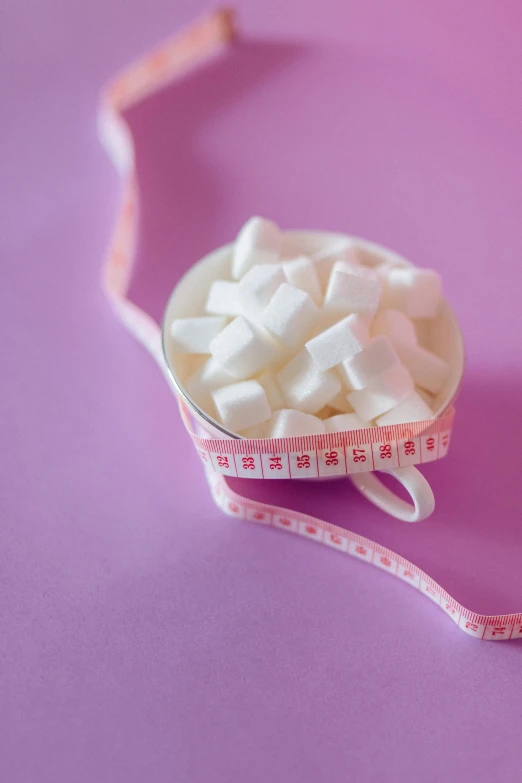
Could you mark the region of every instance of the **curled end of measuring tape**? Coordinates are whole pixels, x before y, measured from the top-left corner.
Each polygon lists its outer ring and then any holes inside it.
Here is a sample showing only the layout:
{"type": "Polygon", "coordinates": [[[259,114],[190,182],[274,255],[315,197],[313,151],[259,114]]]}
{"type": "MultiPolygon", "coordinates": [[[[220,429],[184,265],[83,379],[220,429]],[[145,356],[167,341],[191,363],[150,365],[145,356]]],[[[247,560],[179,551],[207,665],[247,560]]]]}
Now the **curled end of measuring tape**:
{"type": "Polygon", "coordinates": [[[160,89],[206,59],[219,50],[228,46],[237,38],[238,30],[235,11],[231,8],[224,7],[217,9],[197,20],[179,33],[154,48],[146,55],[127,67],[110,81],[102,91],[101,100],[101,109],[112,109],[115,113],[119,113],[160,89]]]}
{"type": "Polygon", "coordinates": [[[115,76],[102,91],[98,115],[98,132],[99,138],[123,181],[123,192],[118,216],[102,274],[102,286],[116,313],[124,325],[150,352],[164,371],[159,324],[129,299],[128,295],[136,249],[138,226],[139,195],[135,167],[134,141],[124,116],[124,111],[170,83],[230,45],[238,37],[234,10],[227,8],[218,8],[160,45],[115,76]]]}

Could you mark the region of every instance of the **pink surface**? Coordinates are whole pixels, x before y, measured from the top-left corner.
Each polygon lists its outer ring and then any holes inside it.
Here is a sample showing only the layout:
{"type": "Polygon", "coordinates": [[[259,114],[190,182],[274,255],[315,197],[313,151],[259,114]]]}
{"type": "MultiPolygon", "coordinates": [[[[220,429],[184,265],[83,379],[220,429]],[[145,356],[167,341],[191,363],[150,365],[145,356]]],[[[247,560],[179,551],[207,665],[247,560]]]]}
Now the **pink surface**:
{"type": "MultiPolygon", "coordinates": [[[[2,260],[5,271],[0,296],[4,341],[2,374],[0,575],[1,783],[246,781],[517,780],[522,643],[482,644],[458,632],[442,612],[389,576],[310,543],[223,517],[214,506],[166,385],[147,354],[117,324],[99,290],[99,271],[117,201],[118,183],[95,138],[95,105],[100,85],[112,72],[198,13],[201,2],[92,2],[79,7],[49,0],[5,10],[2,148],[2,260]]],[[[232,236],[252,212],[271,215],[285,227],[342,229],[378,240],[441,272],[467,339],[468,365],[450,457],[425,469],[439,503],[432,519],[411,527],[383,516],[343,482],[325,486],[242,482],[242,491],[316,514],[375,539],[418,563],[468,607],[485,613],[522,610],[520,502],[521,334],[519,322],[522,176],[519,44],[520,12],[514,4],[442,3],[428,11],[412,0],[392,3],[242,2],[246,39],[230,54],[128,114],[138,144],[138,168],[144,195],[140,260],[133,288],[134,298],[159,317],[172,285],[196,258],[232,236]]]]}

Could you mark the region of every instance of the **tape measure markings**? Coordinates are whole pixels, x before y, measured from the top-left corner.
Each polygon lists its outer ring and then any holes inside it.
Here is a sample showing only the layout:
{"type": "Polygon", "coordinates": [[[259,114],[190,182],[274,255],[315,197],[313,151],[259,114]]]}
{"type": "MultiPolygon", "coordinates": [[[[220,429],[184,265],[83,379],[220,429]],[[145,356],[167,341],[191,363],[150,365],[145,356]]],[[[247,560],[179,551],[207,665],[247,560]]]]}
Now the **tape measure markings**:
{"type": "Polygon", "coordinates": [[[234,492],[227,484],[224,476],[209,471],[207,475],[214,501],[227,515],[297,534],[326,545],[335,550],[368,563],[400,579],[423,594],[442,609],[462,631],[476,638],[491,640],[505,640],[522,638],[522,614],[496,615],[491,616],[478,614],[467,609],[458,602],[427,574],[405,558],[373,541],[353,532],[301,512],[294,511],[248,499],[234,492]]]}
{"type": "Polygon", "coordinates": [[[293,478],[338,476],[373,470],[420,464],[439,459],[447,454],[454,415],[453,409],[442,418],[405,425],[398,425],[314,436],[280,439],[214,439],[202,437],[196,434],[190,424],[190,413],[181,399],[179,405],[183,412],[183,419],[203,463],[221,475],[242,476],[252,478],[293,478]],[[421,431],[422,435],[413,435],[414,431],[421,431]]]}

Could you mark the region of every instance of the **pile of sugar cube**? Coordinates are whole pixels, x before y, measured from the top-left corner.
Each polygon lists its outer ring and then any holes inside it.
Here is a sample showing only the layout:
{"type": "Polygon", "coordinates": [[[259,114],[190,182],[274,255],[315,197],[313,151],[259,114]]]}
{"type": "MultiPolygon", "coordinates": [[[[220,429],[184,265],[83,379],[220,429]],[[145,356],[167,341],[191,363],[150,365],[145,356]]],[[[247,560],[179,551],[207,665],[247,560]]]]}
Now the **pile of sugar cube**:
{"type": "Polygon", "coordinates": [[[195,404],[229,431],[246,438],[277,438],[319,434],[424,420],[433,417],[432,400],[441,389],[449,371],[446,361],[419,344],[415,323],[436,317],[442,302],[442,285],[435,271],[383,262],[373,266],[365,265],[363,252],[350,242],[339,243],[314,255],[281,258],[281,230],[270,220],[254,216],[241,228],[233,247],[230,279],[211,281],[204,311],[200,316],[172,320],[169,335],[173,352],[200,356],[198,368],[184,380],[184,388],[195,404]]]}

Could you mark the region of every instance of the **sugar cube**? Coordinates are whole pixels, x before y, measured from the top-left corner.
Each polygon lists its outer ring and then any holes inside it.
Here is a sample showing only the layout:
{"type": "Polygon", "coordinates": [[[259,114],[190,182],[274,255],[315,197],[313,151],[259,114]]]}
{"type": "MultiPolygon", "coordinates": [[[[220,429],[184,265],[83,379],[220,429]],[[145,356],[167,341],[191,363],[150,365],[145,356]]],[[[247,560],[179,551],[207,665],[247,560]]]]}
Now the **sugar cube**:
{"type": "Polygon", "coordinates": [[[368,328],[360,316],[353,314],[340,321],[307,342],[305,346],[320,370],[327,370],[339,364],[344,360],[353,356],[361,350],[369,341],[368,328]]]}
{"type": "Polygon", "coordinates": [[[228,430],[237,432],[266,421],[271,417],[271,411],[264,390],[256,380],[247,380],[222,387],[211,393],[221,422],[228,430]]]}
{"type": "Polygon", "coordinates": [[[219,387],[233,383],[235,379],[231,374],[218,365],[214,359],[211,357],[186,379],[185,386],[186,390],[189,395],[200,408],[210,413],[213,413],[213,403],[211,392],[219,387]]]}
{"type": "Polygon", "coordinates": [[[318,312],[314,327],[310,335],[309,340],[325,331],[337,323],[342,320],[343,316],[328,309],[321,307],[318,312]]]}
{"type": "Polygon", "coordinates": [[[417,345],[405,344],[397,343],[396,350],[399,358],[408,369],[412,377],[415,384],[425,390],[435,395],[440,391],[449,373],[449,365],[440,356],[417,345]]]}
{"type": "Polygon", "coordinates": [[[241,309],[244,315],[249,318],[259,318],[273,295],[277,290],[281,284],[285,282],[285,275],[281,266],[276,264],[271,264],[267,265],[257,265],[251,268],[239,282],[239,298],[241,309]]]}
{"type": "Polygon", "coordinates": [[[273,296],[263,314],[262,323],[272,334],[286,346],[295,348],[300,346],[312,331],[317,315],[318,309],[308,294],[284,282],[273,296]]]}
{"type": "Polygon", "coordinates": [[[324,307],[340,314],[361,313],[372,315],[377,310],[381,292],[381,282],[375,279],[371,279],[364,275],[358,274],[354,268],[349,272],[339,268],[333,268],[329,281],[324,302],[324,307]]]}
{"type": "Polygon", "coordinates": [[[334,397],[328,403],[331,408],[338,412],[347,413],[353,413],[353,408],[348,400],[346,390],[344,389],[334,397]]]}
{"type": "Polygon", "coordinates": [[[376,313],[371,326],[371,331],[374,336],[383,335],[387,336],[394,347],[398,344],[413,345],[417,345],[417,338],[415,328],[413,324],[405,314],[397,310],[389,309],[385,309],[376,313]]]}
{"type": "Polygon", "coordinates": [[[267,370],[260,374],[257,379],[263,388],[267,397],[270,406],[272,411],[275,411],[284,407],[284,401],[275,376],[273,373],[267,370]]]}
{"type": "Polygon", "coordinates": [[[339,376],[332,369],[322,373],[316,365],[307,351],[302,349],[277,375],[277,381],[287,406],[306,413],[315,414],[341,391],[341,382],[339,376]]]}
{"type": "Polygon", "coordinates": [[[378,426],[383,426],[420,421],[428,420],[432,418],[433,412],[420,396],[414,390],[403,400],[390,410],[377,418],[376,422],[378,426]]]}
{"type": "Polygon", "coordinates": [[[428,348],[430,344],[431,335],[433,330],[433,321],[429,319],[416,319],[414,323],[417,340],[417,344],[428,348]]]}
{"type": "Polygon", "coordinates": [[[288,283],[296,288],[305,291],[319,307],[322,303],[322,294],[319,279],[314,264],[311,259],[305,256],[300,256],[282,264],[284,274],[288,283]]]}
{"type": "Polygon", "coordinates": [[[433,395],[417,386],[416,385],[415,390],[424,402],[429,406],[431,410],[435,411],[435,400],[433,395]]]}
{"type": "Polygon", "coordinates": [[[388,276],[388,274],[391,268],[387,263],[383,263],[373,267],[373,271],[374,271],[378,278],[384,285],[388,276]]]}
{"type": "Polygon", "coordinates": [[[244,379],[261,371],[278,357],[278,346],[263,329],[250,323],[244,318],[239,316],[226,326],[210,344],[210,350],[217,363],[238,380],[244,379]]]}
{"type": "Polygon", "coordinates": [[[372,338],[363,349],[350,358],[343,361],[339,368],[341,379],[345,381],[345,387],[357,390],[364,389],[384,373],[400,362],[399,357],[386,336],[372,338]]]}
{"type": "Polygon", "coordinates": [[[414,389],[413,381],[407,369],[401,364],[396,364],[365,389],[354,391],[348,394],[348,399],[358,416],[365,421],[369,421],[383,414],[395,406],[409,395],[414,389]]]}
{"type": "Polygon", "coordinates": [[[269,437],[274,438],[282,438],[297,437],[309,435],[319,435],[325,433],[325,425],[323,421],[315,416],[307,414],[297,410],[289,409],[284,409],[273,413],[269,423],[269,437]]]}
{"type": "Polygon", "coordinates": [[[234,246],[232,264],[232,276],[236,279],[242,278],[251,267],[260,264],[269,264],[278,262],[281,246],[281,235],[279,227],[272,221],[259,217],[252,217],[244,225],[237,236],[234,246]]]}
{"type": "Polygon", "coordinates": [[[354,255],[358,263],[368,268],[376,269],[380,266],[390,266],[390,258],[382,253],[379,248],[356,244],[353,247],[354,255]]]}
{"type": "Polygon", "coordinates": [[[328,404],[315,414],[320,419],[324,420],[333,416],[337,414],[337,411],[328,404]]]}
{"type": "Polygon", "coordinates": [[[237,432],[244,438],[251,439],[261,439],[269,437],[269,426],[270,420],[262,422],[237,432]]]}
{"type": "Polygon", "coordinates": [[[434,270],[411,267],[397,267],[390,270],[386,280],[383,299],[386,307],[402,311],[410,318],[432,318],[437,315],[442,299],[442,285],[440,277],[434,270]]]}
{"type": "Polygon", "coordinates": [[[332,272],[339,271],[363,277],[369,280],[377,281],[380,279],[375,270],[354,261],[340,260],[333,263],[332,272]]]}
{"type": "Polygon", "coordinates": [[[239,296],[239,283],[223,280],[216,280],[211,283],[206,303],[205,309],[207,313],[219,315],[234,316],[241,314],[241,308],[239,296]]]}
{"type": "Polygon", "coordinates": [[[364,422],[354,413],[347,413],[335,415],[325,420],[325,424],[326,432],[329,433],[351,430],[363,429],[369,426],[368,424],[364,422]]]}
{"type": "Polygon", "coordinates": [[[342,259],[349,260],[351,256],[352,243],[349,239],[340,238],[312,255],[312,259],[318,276],[322,291],[325,291],[327,286],[333,265],[337,261],[342,259]]]}
{"type": "Polygon", "coordinates": [[[170,331],[171,343],[174,351],[178,353],[187,353],[202,354],[210,352],[209,347],[212,340],[219,334],[226,324],[226,318],[222,317],[202,316],[204,317],[181,318],[172,320],[170,331]]]}
{"type": "Polygon", "coordinates": [[[176,358],[176,368],[177,376],[184,381],[204,365],[208,360],[208,355],[198,354],[179,354],[176,358]]]}

